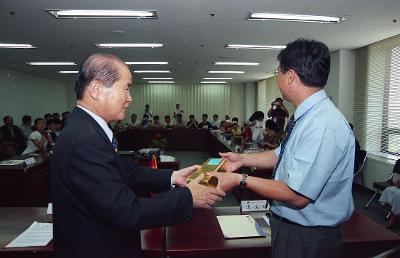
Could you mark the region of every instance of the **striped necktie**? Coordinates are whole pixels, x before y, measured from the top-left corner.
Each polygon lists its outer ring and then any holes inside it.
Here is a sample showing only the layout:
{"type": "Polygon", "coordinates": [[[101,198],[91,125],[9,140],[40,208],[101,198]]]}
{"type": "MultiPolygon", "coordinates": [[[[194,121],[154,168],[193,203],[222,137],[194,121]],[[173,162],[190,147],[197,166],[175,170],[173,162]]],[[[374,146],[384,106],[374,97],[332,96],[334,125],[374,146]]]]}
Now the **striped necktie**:
{"type": "Polygon", "coordinates": [[[281,144],[281,147],[278,159],[276,163],[276,165],[273,171],[271,179],[274,179],[276,174],[276,172],[280,163],[285,149],[285,145],[286,145],[289,138],[292,132],[295,125],[296,121],[294,118],[294,114],[293,114],[290,119],[288,123],[287,130],[287,134],[285,138],[283,140],[281,144]]]}
{"type": "Polygon", "coordinates": [[[118,151],[118,141],[116,137],[114,135],[112,139],[112,144],[116,152],[118,151]]]}

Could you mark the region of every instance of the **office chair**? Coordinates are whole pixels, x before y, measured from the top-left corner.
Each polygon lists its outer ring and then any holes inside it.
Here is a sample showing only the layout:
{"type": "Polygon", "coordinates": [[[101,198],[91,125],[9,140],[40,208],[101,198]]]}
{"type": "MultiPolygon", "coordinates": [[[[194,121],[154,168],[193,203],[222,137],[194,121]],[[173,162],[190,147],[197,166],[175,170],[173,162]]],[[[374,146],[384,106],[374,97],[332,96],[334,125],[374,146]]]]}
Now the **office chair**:
{"type": "Polygon", "coordinates": [[[379,193],[381,191],[385,190],[387,187],[392,186],[393,186],[393,181],[392,181],[394,173],[400,173],[400,159],[398,159],[395,164],[393,171],[390,176],[386,181],[380,182],[375,182],[374,181],[373,186],[376,190],[376,191],[374,194],[364,207],[365,209],[368,208],[371,203],[374,199],[379,193]]]}
{"type": "Polygon", "coordinates": [[[359,163],[354,165],[357,166],[354,173],[354,177],[359,176],[361,177],[361,182],[363,187],[364,185],[364,179],[363,172],[364,168],[367,158],[367,152],[364,150],[360,150],[359,155],[359,163]]]}

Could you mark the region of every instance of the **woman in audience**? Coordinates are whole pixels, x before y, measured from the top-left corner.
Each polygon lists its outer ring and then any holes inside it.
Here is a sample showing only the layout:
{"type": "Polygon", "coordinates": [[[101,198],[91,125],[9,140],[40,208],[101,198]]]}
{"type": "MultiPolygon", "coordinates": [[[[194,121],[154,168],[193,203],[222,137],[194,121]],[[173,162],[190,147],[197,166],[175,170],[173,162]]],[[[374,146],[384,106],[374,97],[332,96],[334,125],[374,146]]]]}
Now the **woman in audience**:
{"type": "Polygon", "coordinates": [[[391,206],[390,216],[388,222],[386,226],[387,228],[391,228],[397,224],[398,224],[399,220],[400,212],[400,173],[399,175],[400,169],[400,162],[396,162],[395,166],[393,171],[394,173],[392,178],[394,186],[387,187],[382,193],[380,198],[379,201],[382,205],[387,204],[391,206]]]}
{"type": "Polygon", "coordinates": [[[148,104],[146,104],[145,107],[144,115],[147,115],[149,119],[153,117],[153,114],[150,108],[150,105],[148,104]]]}
{"type": "Polygon", "coordinates": [[[182,114],[177,114],[176,117],[175,128],[185,128],[186,126],[186,125],[183,120],[182,118],[182,114]]]}
{"type": "Polygon", "coordinates": [[[190,115],[189,117],[189,121],[187,123],[187,128],[196,129],[200,126],[199,125],[197,121],[196,122],[195,117],[194,115],[190,115]]]}
{"type": "Polygon", "coordinates": [[[249,126],[251,127],[252,137],[252,142],[255,144],[262,143],[262,142],[264,139],[263,127],[264,113],[261,111],[255,111],[257,112],[253,113],[249,120],[250,122],[249,126]]]}
{"type": "Polygon", "coordinates": [[[37,152],[44,152],[46,149],[47,143],[48,143],[52,144],[53,142],[50,136],[46,131],[45,133],[45,120],[42,118],[37,118],[34,122],[35,130],[29,136],[28,144],[26,149],[25,150],[22,154],[27,154],[37,152]]]}
{"type": "Polygon", "coordinates": [[[140,125],[140,127],[145,129],[150,127],[151,124],[151,120],[149,120],[149,116],[147,115],[143,115],[143,117],[142,121],[140,125]]]}

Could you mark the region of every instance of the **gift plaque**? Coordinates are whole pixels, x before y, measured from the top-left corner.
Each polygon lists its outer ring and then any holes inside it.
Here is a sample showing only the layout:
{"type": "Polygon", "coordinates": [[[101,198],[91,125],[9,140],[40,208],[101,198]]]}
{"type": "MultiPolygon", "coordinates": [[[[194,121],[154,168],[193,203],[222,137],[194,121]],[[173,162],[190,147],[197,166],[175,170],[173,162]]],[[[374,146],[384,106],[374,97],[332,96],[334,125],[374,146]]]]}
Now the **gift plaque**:
{"type": "Polygon", "coordinates": [[[220,158],[208,158],[201,166],[201,168],[197,169],[189,178],[187,182],[188,183],[195,179],[196,178],[202,175],[204,175],[203,179],[199,182],[200,184],[205,185],[211,187],[216,187],[218,184],[218,178],[211,176],[207,175],[208,172],[225,172],[222,167],[222,165],[224,162],[224,160],[220,158]]]}

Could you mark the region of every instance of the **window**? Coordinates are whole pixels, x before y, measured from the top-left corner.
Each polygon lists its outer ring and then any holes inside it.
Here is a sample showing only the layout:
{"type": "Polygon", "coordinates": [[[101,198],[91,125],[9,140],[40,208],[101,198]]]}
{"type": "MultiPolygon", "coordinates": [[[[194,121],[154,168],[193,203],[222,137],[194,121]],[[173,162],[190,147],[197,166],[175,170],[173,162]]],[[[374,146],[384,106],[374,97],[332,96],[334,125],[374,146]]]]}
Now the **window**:
{"type": "Polygon", "coordinates": [[[390,52],[390,65],[387,70],[387,78],[385,81],[385,86],[382,122],[381,147],[381,151],[385,153],[391,154],[395,154],[399,155],[400,151],[400,46],[393,48],[390,52]]]}

